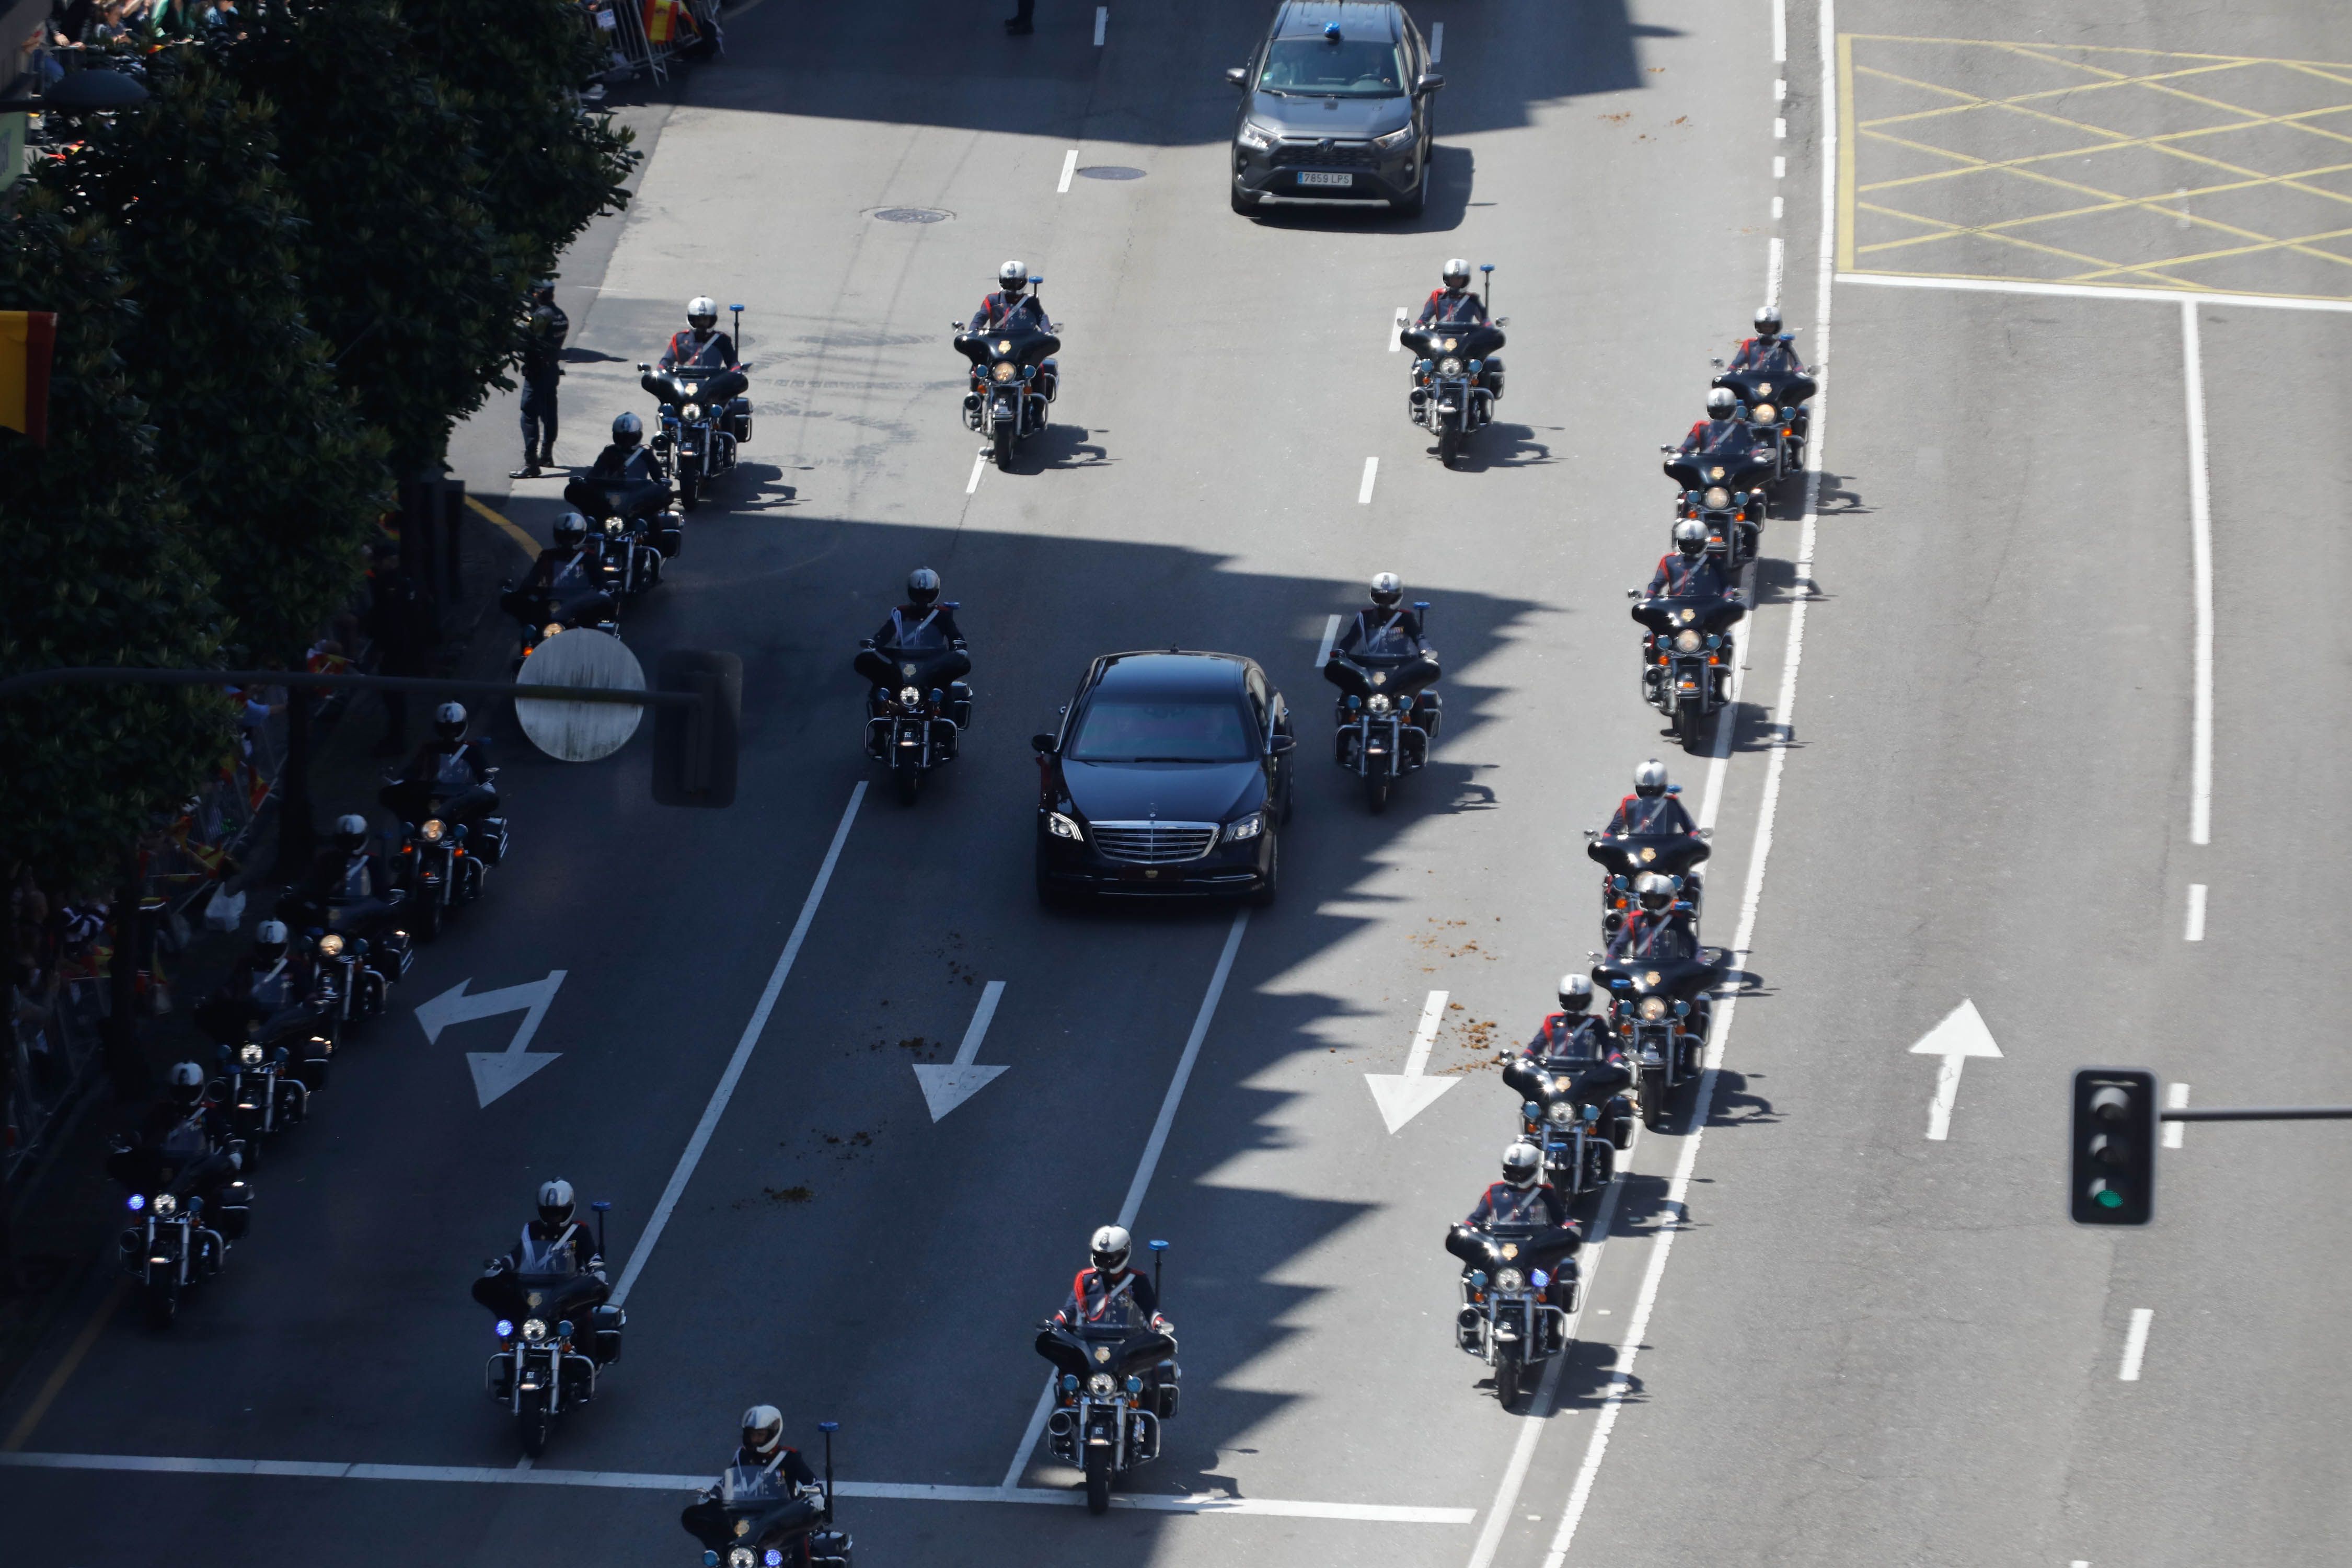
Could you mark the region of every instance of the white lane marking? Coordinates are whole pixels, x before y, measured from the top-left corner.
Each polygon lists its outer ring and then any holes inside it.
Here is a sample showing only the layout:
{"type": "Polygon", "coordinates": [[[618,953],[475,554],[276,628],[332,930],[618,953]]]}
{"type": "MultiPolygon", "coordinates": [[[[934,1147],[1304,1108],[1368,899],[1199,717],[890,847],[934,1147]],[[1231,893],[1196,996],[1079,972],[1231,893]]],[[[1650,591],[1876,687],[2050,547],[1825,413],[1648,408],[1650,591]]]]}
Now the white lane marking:
{"type": "Polygon", "coordinates": [[[1937,1056],[1940,1059],[1937,1081],[1930,1110],[1927,1140],[1946,1142],[1965,1061],[1971,1057],[2000,1058],[2002,1055],[1971,999],[1965,1000],[1909,1049],[1912,1054],[1937,1056]]]}
{"type": "Polygon", "coordinates": [[[1780,221],[1784,215],[1784,198],[1776,195],[1771,200],[1771,217],[1776,222],[1780,221]]]}
{"type": "MultiPolygon", "coordinates": [[[[577,1488],[596,1489],[693,1491],[709,1486],[710,1476],[535,1468],[526,1463],[511,1468],[471,1467],[34,1452],[0,1454],[0,1467],[44,1469],[577,1488]]],[[[1353,1521],[1467,1525],[1476,1517],[1473,1509],[1228,1497],[1213,1494],[1156,1494],[1123,1492],[1113,1495],[1112,1507],[1177,1513],[1234,1513],[1353,1521]]],[[[1083,1491],[840,1480],[835,1489],[845,1498],[1068,1506],[1084,1504],[1083,1491]]]]}
{"type": "Polygon", "coordinates": [[[521,1010],[526,1015],[502,1052],[467,1052],[467,1058],[480,1107],[485,1108],[556,1059],[561,1053],[534,1053],[527,1049],[568,972],[555,969],[541,980],[467,995],[470,979],[462,979],[454,988],[416,1005],[414,1016],[433,1044],[449,1026],[521,1010]]]}
{"type": "MultiPolygon", "coordinates": [[[[1867,273],[1838,273],[1836,282],[1882,287],[1936,289],[2048,297],[2115,300],[2131,302],[2177,303],[2182,300],[2182,290],[1867,273]]],[[[2316,300],[2275,296],[2199,292],[2193,297],[2200,305],[2216,308],[2256,308],[2352,314],[2352,300],[2316,300]]]]}
{"type": "MultiPolygon", "coordinates": [[[[2162,1147],[2169,1149],[2182,1148],[2186,1123],[2179,1121],[2163,1122],[2162,1147]]],[[[2189,1101],[2190,1086],[2185,1083],[2175,1082],[2168,1087],[2167,1107],[2172,1110],[2185,1109],[2189,1101]]]]}
{"type": "Polygon", "coordinates": [[[1004,981],[986,982],[975,1014],[950,1064],[924,1063],[912,1066],[929,1111],[935,1123],[1008,1069],[1005,1066],[988,1066],[977,1064],[978,1052],[1004,989],[1004,981]]]}
{"type": "Polygon", "coordinates": [[[1774,83],[1774,96],[1776,103],[1786,101],[1788,84],[1785,79],[1776,79],[1774,83]]]}
{"type": "Polygon", "coordinates": [[[867,788],[863,780],[854,789],[794,925],[733,1054],[645,1228],[610,1299],[614,1306],[623,1305],[648,1259],[719,1123],[767,1024],[788,975],[807,935],[867,788]]]}
{"type": "MultiPolygon", "coordinates": [[[[1766,302],[1776,306],[1780,299],[1784,263],[1784,242],[1780,237],[1775,236],[1770,238],[1768,249],[1768,270],[1766,289],[1766,302]]],[[[1780,205],[1777,197],[1775,201],[1776,210],[1780,205]]]]}
{"type": "Polygon", "coordinates": [[[1424,1076],[1428,1059],[1444,1018],[1449,993],[1441,990],[1429,992],[1402,1075],[1368,1073],[1364,1076],[1389,1131],[1391,1135],[1463,1080],[1458,1077],[1431,1079],[1424,1076]]]}
{"type": "Polygon", "coordinates": [[[2137,1308],[2133,1310],[2118,1373],[2119,1381],[2138,1381],[2153,1315],[2152,1309],[2137,1308]]]}
{"type": "Polygon", "coordinates": [[[1107,5],[1097,6],[1093,41],[1094,47],[1100,47],[1105,45],[1108,13],[1107,5]]]}
{"type": "MultiPolygon", "coordinates": [[[[1129,1189],[1116,1224],[1131,1230],[1162,1152],[1185,1089],[1229,976],[1248,922],[1248,910],[1237,910],[1129,1189]]],[[[1052,1406],[1053,1381],[1049,1375],[1042,1388],[1022,1441],[1008,1467],[1003,1485],[1003,1490],[1013,1491],[1043,1432],[1052,1406]]]]}
{"type": "Polygon", "coordinates": [[[2208,890],[2206,884],[2189,884],[2188,890],[2187,916],[2184,940],[2190,942],[2200,942],[2204,939],[2208,890]]]}
{"type": "MultiPolygon", "coordinates": [[[[1567,1352],[1550,1359],[1520,1426],[1512,1454],[1466,1568],[1491,1568],[1543,1431],[1549,1422],[1560,1367],[1570,1357],[1567,1352]]],[[[1576,1342],[1585,1302],[1589,1301],[1622,1189],[1622,1184],[1613,1181],[1603,1194],[1596,1212],[1591,1235],[1578,1254],[1583,1281],[1577,1310],[1570,1315],[1565,1338],[1571,1346],[1576,1342]]],[[[1540,1515],[1529,1514],[1528,1521],[1538,1521],[1540,1515]]],[[[1610,1315],[1607,1309],[1600,1309],[1600,1315],[1610,1315]]]]}
{"type": "MultiPolygon", "coordinates": [[[[1550,1544],[1543,1568],[1559,1568],[1570,1549],[1607,1448],[1608,1436],[1631,1388],[1631,1375],[1676,1229],[1672,1222],[1660,1227],[1628,1332],[1618,1347],[1613,1374],[1562,1518],[1550,1544]]],[[[1809,596],[1793,603],[1779,700],[1774,710],[1782,743],[1771,747],[1734,952],[1744,963],[1754,931],[1790,739],[1809,596]]],[[[1821,58],[1822,192],[1816,313],[1816,361],[1828,359],[1834,258],[1837,153],[1834,55],[1825,47],[1821,58]]],[[[1736,991],[1721,998],[1685,1142],[1667,1194],[1668,1209],[1680,1212],[1704,1134],[1738,1002],[1736,991]]],[[[1825,447],[1827,386],[1813,403],[1812,437],[1808,447],[1806,503],[1795,578],[1809,584],[1816,535],[1821,456],[1825,447]]],[[[1835,0],[1820,0],[1819,38],[1835,39],[1835,0]]]]}
{"type": "Polygon", "coordinates": [[[1785,63],[1787,53],[1787,26],[1786,0],[1774,0],[1772,15],[1772,32],[1775,64],[1785,63]]]}
{"type": "Polygon", "coordinates": [[[1444,26],[1443,22],[1433,24],[1429,40],[1430,49],[1430,64],[1434,65],[1441,62],[1444,41],[1444,26]]]}
{"type": "Polygon", "coordinates": [[[1078,151],[1073,148],[1066,153],[1057,185],[1057,194],[1066,194],[1070,188],[1071,182],[1076,168],[1078,151]]]}
{"type": "Polygon", "coordinates": [[[1374,457],[1366,458],[1360,488],[1359,504],[1370,504],[1374,489],[1378,458],[1374,457]]]}
{"type": "Polygon", "coordinates": [[[1315,668],[1318,672],[1328,663],[1332,647],[1339,630],[1342,617],[1338,613],[1328,616],[1318,650],[1315,668]]]}
{"type": "Polygon", "coordinates": [[[1395,311],[1392,325],[1389,333],[1387,345],[1389,352],[1395,353],[1402,350],[1401,335],[1408,323],[1408,312],[1406,307],[1398,307],[1395,311]]]}
{"type": "Polygon", "coordinates": [[[1787,122],[1785,118],[1776,117],[1773,121],[1773,134],[1776,139],[1785,139],[1787,134],[1787,122]]]}
{"type": "Polygon", "coordinates": [[[2193,845],[2204,846],[2210,842],[2211,755],[2214,720],[2212,678],[2214,625],[2209,474],[2205,409],[2197,300],[2185,297],[2180,303],[2189,465],[2194,622],[2190,838],[2193,845]]]}
{"type": "Polygon", "coordinates": [[[1777,180],[1784,178],[1786,174],[1786,166],[1787,161],[1785,155],[1776,155],[1773,160],[1773,178],[1777,180]]]}
{"type": "Polygon", "coordinates": [[[989,459],[989,454],[984,451],[975,456],[974,462],[968,480],[966,491],[968,496],[975,493],[989,459]]]}

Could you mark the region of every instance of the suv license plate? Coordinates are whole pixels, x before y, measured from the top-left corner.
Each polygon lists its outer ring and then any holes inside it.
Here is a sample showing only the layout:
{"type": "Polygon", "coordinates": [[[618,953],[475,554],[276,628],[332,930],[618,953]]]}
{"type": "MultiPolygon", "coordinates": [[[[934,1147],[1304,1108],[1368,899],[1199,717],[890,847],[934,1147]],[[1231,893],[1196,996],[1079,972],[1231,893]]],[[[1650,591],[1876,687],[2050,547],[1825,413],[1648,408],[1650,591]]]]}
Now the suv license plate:
{"type": "Polygon", "coordinates": [[[1302,172],[1297,176],[1300,186],[1348,187],[1352,185],[1353,176],[1350,173],[1302,172]]]}

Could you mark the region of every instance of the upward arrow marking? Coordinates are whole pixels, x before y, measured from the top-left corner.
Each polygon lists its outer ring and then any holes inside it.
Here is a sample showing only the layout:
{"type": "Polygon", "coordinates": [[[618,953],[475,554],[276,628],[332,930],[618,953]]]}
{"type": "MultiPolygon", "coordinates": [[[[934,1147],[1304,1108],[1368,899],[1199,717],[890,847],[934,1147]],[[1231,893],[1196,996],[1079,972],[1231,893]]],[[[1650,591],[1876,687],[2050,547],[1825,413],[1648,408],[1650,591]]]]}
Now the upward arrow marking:
{"type": "Polygon", "coordinates": [[[1910,1053],[1940,1057],[1941,1062],[1927,1136],[1930,1141],[1946,1141],[1965,1060],[1971,1057],[1999,1058],[2002,1055],[1972,1000],[1965,999],[1932,1030],[1910,1048],[1910,1053]]]}
{"type": "Polygon", "coordinates": [[[560,1053],[530,1053],[526,1048],[568,972],[555,969],[541,980],[468,995],[469,980],[461,980],[456,987],[416,1005],[414,1014],[432,1044],[452,1025],[520,1010],[526,1014],[505,1052],[468,1052],[467,1058],[480,1106],[486,1107],[555,1059],[560,1053]]]}
{"type": "Polygon", "coordinates": [[[1452,1078],[1432,1079],[1423,1076],[1447,1005],[1447,991],[1430,992],[1409,1055],[1403,1075],[1369,1074],[1364,1075],[1387,1127],[1392,1135],[1460,1081],[1452,1078]]]}

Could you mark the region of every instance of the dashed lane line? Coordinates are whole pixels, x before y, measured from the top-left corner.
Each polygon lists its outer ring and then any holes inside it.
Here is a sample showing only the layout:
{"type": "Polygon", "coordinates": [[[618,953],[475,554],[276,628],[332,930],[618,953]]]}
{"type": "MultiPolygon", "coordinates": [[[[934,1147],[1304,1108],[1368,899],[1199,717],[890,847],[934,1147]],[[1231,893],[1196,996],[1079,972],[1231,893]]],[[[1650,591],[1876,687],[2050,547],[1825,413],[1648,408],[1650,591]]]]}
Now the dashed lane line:
{"type": "Polygon", "coordinates": [[[2120,1382],[2139,1381],[2154,1310],[2147,1308],[2137,1308],[2132,1310],[2117,1375],[2120,1382]]]}
{"type": "MultiPolygon", "coordinates": [[[[2186,1122],[2175,1121],[2163,1123],[2162,1147],[2168,1149],[2179,1149],[2182,1147],[2186,1122]]],[[[2176,1082],[2168,1086],[2167,1110],[2185,1110],[2189,1102],[2190,1086],[2185,1083],[2176,1082]]]]}
{"type": "Polygon", "coordinates": [[[1077,165],[1078,150],[1071,149],[1066,153],[1057,185],[1057,194],[1067,194],[1077,165]]]}
{"type": "Polygon", "coordinates": [[[1368,457],[1364,465],[1358,500],[1359,504],[1370,504],[1375,487],[1378,458],[1374,457],[1368,457]]]}

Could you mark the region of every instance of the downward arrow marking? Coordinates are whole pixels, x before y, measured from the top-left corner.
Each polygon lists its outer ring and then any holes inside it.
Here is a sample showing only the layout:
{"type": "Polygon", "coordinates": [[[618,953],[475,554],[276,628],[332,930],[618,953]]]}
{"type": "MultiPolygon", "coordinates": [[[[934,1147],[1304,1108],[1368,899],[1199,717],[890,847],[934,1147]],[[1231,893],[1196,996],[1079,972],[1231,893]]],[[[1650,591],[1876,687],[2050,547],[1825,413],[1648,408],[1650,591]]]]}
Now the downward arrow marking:
{"type": "Polygon", "coordinates": [[[1364,1075],[1389,1131],[1392,1134],[1430,1106],[1460,1080],[1453,1078],[1432,1079],[1423,1076],[1447,1005],[1448,992],[1433,990],[1428,996],[1402,1075],[1368,1074],[1364,1075]]]}
{"type": "Polygon", "coordinates": [[[1966,999],[1910,1049],[1911,1054],[1931,1055],[1942,1058],[1926,1137],[1932,1141],[1946,1141],[1965,1061],[1971,1057],[2000,1058],[2001,1053],[1971,1000],[1966,999]]]}
{"type": "Polygon", "coordinates": [[[541,980],[468,995],[469,979],[416,1006],[414,1014],[433,1044],[449,1026],[520,1010],[526,1014],[505,1052],[467,1054],[480,1106],[486,1107],[554,1060],[560,1053],[532,1053],[526,1049],[568,972],[555,969],[541,980]]]}
{"type": "Polygon", "coordinates": [[[1003,1066],[976,1065],[977,1054],[1004,987],[1004,981],[987,982],[978,1007],[951,1064],[915,1064],[913,1068],[935,1124],[1006,1069],[1003,1066]]]}

